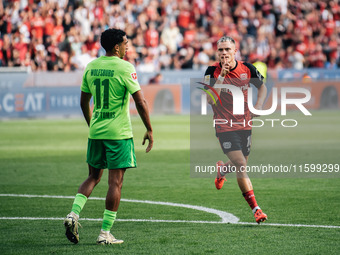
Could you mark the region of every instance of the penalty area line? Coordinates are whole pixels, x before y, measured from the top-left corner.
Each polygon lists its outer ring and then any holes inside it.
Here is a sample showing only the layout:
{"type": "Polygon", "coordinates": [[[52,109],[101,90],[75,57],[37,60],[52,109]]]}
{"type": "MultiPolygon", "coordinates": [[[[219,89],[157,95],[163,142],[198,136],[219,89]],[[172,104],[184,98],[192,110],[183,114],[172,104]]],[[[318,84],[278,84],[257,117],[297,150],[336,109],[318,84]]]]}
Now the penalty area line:
{"type": "MultiPolygon", "coordinates": [[[[242,222],[232,223],[217,221],[199,221],[177,220],[167,220],[147,219],[117,219],[114,221],[121,222],[140,222],[163,223],[182,223],[205,224],[221,224],[244,225],[260,225],[252,222],[242,222]]],[[[261,226],[287,227],[294,227],[315,228],[338,229],[340,229],[340,226],[322,225],[317,225],[295,224],[289,224],[269,223],[262,223],[261,226]]],[[[0,220],[42,220],[57,221],[61,221],[65,218],[55,217],[0,217],[0,220]]],[[[96,221],[100,222],[103,220],[100,218],[80,218],[79,221],[96,221]]]]}

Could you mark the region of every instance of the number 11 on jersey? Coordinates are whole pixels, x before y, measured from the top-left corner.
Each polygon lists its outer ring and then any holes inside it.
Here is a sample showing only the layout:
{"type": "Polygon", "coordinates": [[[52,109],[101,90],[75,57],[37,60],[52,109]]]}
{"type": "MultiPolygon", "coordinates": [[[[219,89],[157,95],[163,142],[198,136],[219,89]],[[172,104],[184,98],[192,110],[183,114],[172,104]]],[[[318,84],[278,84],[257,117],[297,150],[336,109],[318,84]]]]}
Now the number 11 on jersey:
{"type": "Polygon", "coordinates": [[[96,100],[95,104],[97,109],[100,109],[101,107],[101,84],[104,88],[103,99],[103,107],[104,109],[108,109],[109,107],[109,79],[104,79],[102,82],[101,79],[95,79],[94,82],[94,84],[96,88],[96,100]]]}

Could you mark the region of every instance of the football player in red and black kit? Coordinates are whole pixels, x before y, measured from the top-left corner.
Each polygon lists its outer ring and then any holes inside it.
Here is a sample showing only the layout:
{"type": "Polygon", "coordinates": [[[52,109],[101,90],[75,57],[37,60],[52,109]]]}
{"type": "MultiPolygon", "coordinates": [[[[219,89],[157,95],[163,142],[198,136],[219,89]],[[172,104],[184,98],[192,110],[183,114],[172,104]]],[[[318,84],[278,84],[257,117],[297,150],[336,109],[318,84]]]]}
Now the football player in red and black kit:
{"type": "Polygon", "coordinates": [[[214,104],[214,100],[207,94],[207,102],[212,105],[215,120],[223,120],[222,124],[215,124],[216,133],[223,151],[230,160],[225,163],[222,161],[217,162],[217,177],[215,180],[215,185],[217,189],[221,189],[224,183],[226,173],[220,169],[228,169],[228,165],[236,167],[236,176],[239,187],[252,210],[257,223],[265,221],[267,216],[257,204],[254,194],[252,184],[245,170],[250,151],[251,141],[251,118],[257,116],[249,111],[248,104],[248,90],[251,82],[258,90],[257,101],[254,108],[261,111],[267,92],[267,88],[263,82],[263,77],[259,72],[252,64],[235,60],[235,55],[237,51],[234,39],[225,35],[217,41],[217,53],[219,62],[207,68],[205,75],[205,82],[210,81],[210,85],[214,86],[213,80],[217,80],[215,84],[231,84],[241,89],[244,96],[244,115],[233,115],[233,97],[231,92],[227,89],[215,88],[215,92],[209,90],[215,98],[216,104],[214,104]],[[216,91],[222,101],[221,105],[215,93],[216,91]]]}

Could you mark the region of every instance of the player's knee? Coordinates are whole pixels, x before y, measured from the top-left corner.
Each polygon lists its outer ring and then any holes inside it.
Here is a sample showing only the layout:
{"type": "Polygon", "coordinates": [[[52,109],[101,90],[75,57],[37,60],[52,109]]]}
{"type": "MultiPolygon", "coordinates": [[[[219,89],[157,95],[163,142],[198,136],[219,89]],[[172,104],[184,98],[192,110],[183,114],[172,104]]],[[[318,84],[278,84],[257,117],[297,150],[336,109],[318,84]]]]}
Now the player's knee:
{"type": "Polygon", "coordinates": [[[95,183],[96,185],[100,182],[101,178],[100,177],[94,180],[97,181],[95,183]]]}
{"type": "Polygon", "coordinates": [[[101,178],[101,176],[95,175],[90,175],[89,178],[91,178],[94,183],[95,181],[95,185],[96,185],[100,182],[101,178]]]}

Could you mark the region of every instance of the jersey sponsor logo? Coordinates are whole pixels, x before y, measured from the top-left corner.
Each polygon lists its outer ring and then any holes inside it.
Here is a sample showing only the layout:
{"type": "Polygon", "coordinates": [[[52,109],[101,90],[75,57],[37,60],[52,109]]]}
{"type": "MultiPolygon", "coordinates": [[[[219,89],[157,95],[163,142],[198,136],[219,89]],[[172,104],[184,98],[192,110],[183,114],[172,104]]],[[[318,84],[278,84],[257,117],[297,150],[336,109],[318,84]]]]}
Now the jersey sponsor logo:
{"type": "Polygon", "coordinates": [[[210,75],[205,75],[204,80],[205,83],[209,83],[210,81],[210,75]]]}
{"type": "Polygon", "coordinates": [[[247,80],[248,76],[247,73],[243,73],[241,74],[240,75],[240,79],[243,80],[247,80]]]}
{"type": "MultiPolygon", "coordinates": [[[[213,91],[213,92],[217,97],[221,105],[222,105],[222,102],[220,97],[216,90],[214,88],[207,84],[206,83],[198,82],[200,84],[205,86],[212,91],[213,91]]],[[[211,97],[215,104],[216,105],[217,103],[213,95],[207,90],[203,88],[197,87],[197,88],[202,90],[207,93],[211,97]]],[[[210,78],[210,75],[209,76],[210,78]]]]}
{"type": "Polygon", "coordinates": [[[232,144],[230,143],[232,142],[224,142],[223,144],[223,148],[226,149],[230,149],[232,144]]]}
{"type": "Polygon", "coordinates": [[[134,81],[137,81],[137,73],[135,72],[136,73],[131,73],[131,76],[134,81]]]}

